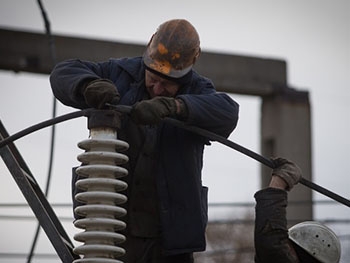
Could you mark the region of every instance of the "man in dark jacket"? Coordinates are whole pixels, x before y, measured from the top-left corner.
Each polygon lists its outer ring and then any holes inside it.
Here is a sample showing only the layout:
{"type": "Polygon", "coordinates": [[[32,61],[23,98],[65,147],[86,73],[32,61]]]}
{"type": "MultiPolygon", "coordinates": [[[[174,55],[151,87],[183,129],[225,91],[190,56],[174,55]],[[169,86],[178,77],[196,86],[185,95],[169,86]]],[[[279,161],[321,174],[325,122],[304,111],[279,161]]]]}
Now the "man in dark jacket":
{"type": "Polygon", "coordinates": [[[286,210],[287,204],[287,191],[291,190],[295,184],[297,184],[301,177],[301,171],[299,167],[292,162],[282,158],[278,158],[274,160],[277,167],[273,170],[271,180],[268,188],[260,190],[255,194],[256,204],[255,235],[255,262],[260,263],[311,263],[315,262],[332,263],[338,263],[340,259],[340,244],[339,240],[333,231],[324,225],[313,221],[307,221],[295,225],[288,230],[287,227],[286,210]]]}
{"type": "Polygon", "coordinates": [[[107,103],[132,106],[131,114],[123,116],[118,138],[128,142],[130,147],[127,153],[129,160],[127,167],[129,173],[126,180],[129,185],[127,191],[127,230],[125,247],[127,252],[124,261],[129,262],[193,262],[192,252],[205,250],[205,232],[207,221],[207,188],[202,185],[201,175],[204,146],[209,143],[207,139],[192,133],[162,122],[164,117],[174,117],[190,125],[196,126],[226,137],[235,129],[238,119],[238,104],[224,93],[217,93],[212,82],[194,71],[192,67],[200,54],[199,36],[194,27],[186,20],[177,19],[168,21],[162,24],[151,38],[143,57],[112,59],[106,62],[96,63],[78,60],[70,60],[59,63],[52,72],[50,79],[54,94],[63,104],[77,108],[90,108],[105,109],[107,103]]]}

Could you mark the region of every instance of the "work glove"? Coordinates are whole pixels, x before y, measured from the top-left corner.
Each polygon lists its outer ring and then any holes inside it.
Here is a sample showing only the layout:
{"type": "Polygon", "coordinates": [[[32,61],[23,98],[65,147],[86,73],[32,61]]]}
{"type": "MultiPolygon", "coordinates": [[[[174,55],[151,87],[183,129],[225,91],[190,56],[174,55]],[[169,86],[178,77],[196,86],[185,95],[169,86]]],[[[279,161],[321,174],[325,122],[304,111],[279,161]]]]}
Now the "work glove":
{"type": "Polygon", "coordinates": [[[115,85],[109,80],[107,79],[98,79],[90,82],[86,86],[83,91],[83,95],[88,106],[93,107],[91,108],[101,109],[106,108],[105,104],[107,103],[116,104],[119,102],[120,96],[115,85]]]}
{"type": "Polygon", "coordinates": [[[273,161],[275,165],[275,167],[272,172],[272,175],[277,176],[283,179],[287,184],[287,189],[285,190],[289,191],[299,182],[302,176],[302,173],[300,168],[294,163],[286,159],[282,158],[275,158],[277,159],[273,159],[273,161]]]}
{"type": "Polygon", "coordinates": [[[176,102],[174,98],[170,97],[163,97],[159,96],[153,98],[149,100],[144,100],[137,103],[133,106],[131,111],[130,116],[133,121],[138,124],[147,125],[157,124],[162,121],[165,117],[172,116],[176,116],[177,108],[176,102]]]}

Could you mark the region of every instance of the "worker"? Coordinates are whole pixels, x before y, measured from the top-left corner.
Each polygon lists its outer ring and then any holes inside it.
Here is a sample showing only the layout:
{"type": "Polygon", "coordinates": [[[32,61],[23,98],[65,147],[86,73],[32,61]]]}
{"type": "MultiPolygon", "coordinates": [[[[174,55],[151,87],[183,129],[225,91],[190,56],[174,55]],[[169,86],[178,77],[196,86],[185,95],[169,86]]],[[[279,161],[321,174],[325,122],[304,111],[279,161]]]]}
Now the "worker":
{"type": "MultiPolygon", "coordinates": [[[[201,53],[199,36],[193,25],[185,19],[172,19],[161,24],[151,38],[142,57],[120,58],[98,63],[73,59],[58,63],[51,74],[50,80],[54,96],[65,105],[82,109],[87,108],[108,109],[108,103],[132,106],[131,114],[122,116],[121,127],[118,131],[118,138],[129,143],[130,147],[127,152],[130,161],[125,165],[129,173],[125,179],[128,184],[127,194],[126,242],[121,245],[127,250],[123,259],[127,262],[193,262],[193,252],[205,250],[206,245],[205,234],[207,219],[207,187],[202,185],[201,171],[203,166],[203,148],[210,143],[206,138],[163,122],[164,117],[171,117],[212,132],[227,138],[236,127],[238,119],[239,105],[228,94],[216,92],[213,82],[196,72],[193,67],[201,53]]],[[[74,183],[77,179],[73,177],[73,192],[75,192],[74,183]]]]}
{"type": "Polygon", "coordinates": [[[326,226],[316,221],[306,221],[292,226],[288,231],[287,226],[286,212],[288,191],[292,189],[294,185],[298,183],[302,175],[300,168],[295,163],[283,158],[277,158],[273,160],[277,168],[273,169],[271,180],[268,187],[257,192],[254,196],[256,200],[256,212],[254,237],[255,245],[255,262],[260,263],[270,263],[274,262],[293,263],[311,263],[315,262],[330,263],[335,263],[339,262],[341,253],[340,242],[338,238],[332,230],[326,226]]]}

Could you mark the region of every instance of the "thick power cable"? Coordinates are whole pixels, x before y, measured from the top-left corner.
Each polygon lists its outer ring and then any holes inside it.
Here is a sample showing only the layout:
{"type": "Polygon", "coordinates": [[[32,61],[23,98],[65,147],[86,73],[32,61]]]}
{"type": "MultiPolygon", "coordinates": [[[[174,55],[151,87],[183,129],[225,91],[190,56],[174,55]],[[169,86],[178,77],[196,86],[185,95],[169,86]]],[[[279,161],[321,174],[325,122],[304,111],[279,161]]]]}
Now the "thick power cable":
{"type": "Polygon", "coordinates": [[[41,129],[57,124],[62,122],[76,118],[82,117],[86,117],[90,116],[91,112],[94,109],[87,109],[83,110],[80,110],[76,111],[56,117],[39,123],[31,126],[16,133],[0,141],[0,148],[5,146],[10,143],[15,141],[23,137],[41,129]]]}
{"type": "MultiPolygon", "coordinates": [[[[216,141],[233,149],[273,169],[275,166],[273,160],[264,157],[248,149],[221,136],[206,130],[193,126],[187,125],[183,122],[175,119],[169,118],[165,118],[165,122],[174,126],[190,131],[207,138],[212,141],[216,141]]],[[[5,146],[10,143],[18,139],[31,133],[46,127],[68,120],[84,116],[88,117],[94,109],[87,109],[83,110],[80,110],[48,120],[35,125],[29,127],[0,141],[0,148],[5,146]]],[[[301,178],[300,183],[338,202],[350,207],[350,200],[343,197],[304,178],[301,178]]],[[[132,110],[130,106],[119,105],[115,106],[116,105],[107,104],[116,110],[122,113],[128,113],[132,110]]]]}
{"type": "MultiPolygon", "coordinates": [[[[273,169],[275,166],[273,160],[264,157],[248,149],[221,136],[206,130],[202,129],[198,127],[186,125],[184,122],[171,118],[165,118],[165,122],[177,127],[190,131],[207,138],[212,141],[216,141],[229,147],[243,154],[248,156],[265,165],[273,169]]],[[[310,188],[343,204],[350,207],[350,200],[345,198],[318,185],[302,177],[299,182],[300,183],[310,188]]],[[[131,111],[131,107],[129,106],[116,105],[108,104],[108,106],[112,107],[118,111],[125,113],[129,113],[131,111]]]]}
{"type": "MultiPolygon", "coordinates": [[[[190,131],[207,138],[212,141],[215,141],[227,146],[273,169],[275,166],[273,160],[264,157],[248,149],[221,136],[206,130],[193,126],[188,125],[181,121],[175,119],[169,118],[165,118],[165,122],[174,126],[190,131]]],[[[80,110],[48,120],[35,125],[29,127],[0,141],[0,148],[5,146],[10,143],[18,139],[31,133],[46,127],[68,120],[84,116],[88,117],[94,109],[87,109],[83,110],[80,110]]],[[[299,182],[305,186],[322,194],[340,203],[350,207],[350,200],[343,197],[302,177],[299,182]]],[[[121,105],[115,105],[107,104],[112,107],[119,112],[124,113],[130,113],[132,107],[121,105]]]]}
{"type": "MultiPolygon", "coordinates": [[[[275,166],[273,160],[264,157],[250,150],[227,139],[214,133],[208,131],[194,126],[189,126],[182,122],[175,119],[169,118],[164,119],[166,122],[175,126],[195,133],[203,136],[207,138],[212,141],[216,141],[244,154],[273,169],[275,166]]],[[[334,200],[339,202],[349,207],[350,207],[350,200],[343,197],[306,179],[302,177],[299,182],[305,186],[333,199],[334,200]]]]}

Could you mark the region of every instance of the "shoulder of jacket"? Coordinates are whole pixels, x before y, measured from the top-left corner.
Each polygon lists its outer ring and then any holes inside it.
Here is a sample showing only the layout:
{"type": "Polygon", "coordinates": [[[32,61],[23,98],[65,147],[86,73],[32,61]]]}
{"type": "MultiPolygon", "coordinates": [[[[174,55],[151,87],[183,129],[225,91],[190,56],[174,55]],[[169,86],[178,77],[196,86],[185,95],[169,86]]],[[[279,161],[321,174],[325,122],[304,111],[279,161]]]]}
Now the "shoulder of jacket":
{"type": "Polygon", "coordinates": [[[115,64],[123,70],[129,73],[134,78],[138,81],[142,79],[144,75],[144,67],[142,57],[124,57],[122,58],[111,58],[109,61],[113,64],[115,64]]]}

